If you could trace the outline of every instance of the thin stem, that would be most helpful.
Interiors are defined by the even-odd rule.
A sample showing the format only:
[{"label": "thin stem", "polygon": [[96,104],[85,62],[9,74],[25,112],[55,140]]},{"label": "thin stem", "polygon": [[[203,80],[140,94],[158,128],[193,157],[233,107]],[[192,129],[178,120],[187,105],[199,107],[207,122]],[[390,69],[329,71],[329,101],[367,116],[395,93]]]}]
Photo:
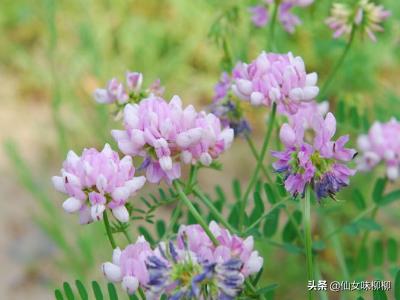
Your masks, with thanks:
[{"label": "thin stem", "polygon": [[[305,244],[305,248],[307,268],[307,275],[308,281],[312,281],[314,277],[313,271],[312,252],[312,247],[311,224],[311,187],[307,185],[306,188],[304,202],[304,222]],[[313,299],[311,291],[308,291],[308,298],[309,300]]]},{"label": "thin stem", "polygon": [[275,120],[276,112],[276,103],[274,103],[272,109],[269,121],[268,128],[264,140],[257,164],[257,165],[253,173],[248,186],[243,197],[241,201],[241,212],[239,218],[239,230],[243,226],[245,214],[245,208],[246,208],[249,195],[253,188],[258,178],[259,173],[263,165],[263,163],[267,150],[271,136]]},{"label": "thin stem", "polygon": [[138,290],[140,296],[142,300],[146,300],[146,296],[142,289],[142,288],[139,287]]},{"label": "thin stem", "polygon": [[193,187],[193,192],[202,202],[211,212],[216,219],[227,229],[233,233],[237,231],[229,224],[221,213],[220,213],[207,196],[203,194],[201,190],[197,187]]},{"label": "thin stem", "polygon": [[111,230],[110,224],[108,218],[107,212],[108,211],[104,210],[103,215],[103,219],[107,235],[110,243],[112,247],[112,249],[115,249],[117,247]]},{"label": "thin stem", "polygon": [[201,227],[202,227],[213,243],[214,245],[218,245],[219,243],[209,228],[206,222],[198,212],[186,195],[183,191],[178,181],[174,180],[173,185],[177,192],[181,201],[185,204],[194,217]]},{"label": "thin stem", "polygon": [[[256,293],[257,291],[255,287],[253,285],[250,280],[246,280],[245,283],[246,286],[251,292]],[[260,298],[257,298],[263,300],[266,298],[261,294],[257,296]]]},{"label": "thin stem", "polygon": [[329,75],[323,86],[322,86],[320,94],[323,99],[324,95],[335,76],[338,71],[342,65],[353,43],[355,35],[356,30],[356,26],[354,25],[353,24],[349,40],[341,56],[337,62],[335,66]]},{"label": "thin stem", "polygon": [[274,2],[274,6],[273,10],[272,17],[269,29],[268,39],[267,44],[268,42],[268,47],[270,50],[274,50],[275,48],[274,40],[275,34],[274,36],[275,31],[275,27],[278,13],[281,0],[275,0]]},{"label": "thin stem", "polygon": [[[259,160],[259,156],[258,154],[255,146],[252,139],[251,138],[247,133],[245,136],[245,137],[251,151],[254,157],[257,161]],[[271,184],[272,180],[268,173],[268,170],[264,167],[266,166],[262,165],[262,171],[264,175]]]},{"label": "thin stem", "polygon": [[[317,279],[319,280],[323,280],[322,275],[320,270],[319,265],[316,261],[314,264],[315,270],[315,274]],[[320,299],[323,300],[329,300],[327,294],[326,290],[322,289],[321,288],[320,295]]]},{"label": "thin stem", "polygon": [[124,229],[123,232],[123,234],[130,245],[132,242],[132,240],[128,232]]},{"label": "thin stem", "polygon": [[[334,235],[332,238],[332,243],[334,250],[335,248],[336,255],[339,265],[342,270],[343,276],[344,276],[344,280],[348,281],[350,277],[343,250],[340,239],[339,239],[338,235]],[[335,225],[329,216],[324,216],[324,217],[328,230],[330,230],[335,227]]]}]

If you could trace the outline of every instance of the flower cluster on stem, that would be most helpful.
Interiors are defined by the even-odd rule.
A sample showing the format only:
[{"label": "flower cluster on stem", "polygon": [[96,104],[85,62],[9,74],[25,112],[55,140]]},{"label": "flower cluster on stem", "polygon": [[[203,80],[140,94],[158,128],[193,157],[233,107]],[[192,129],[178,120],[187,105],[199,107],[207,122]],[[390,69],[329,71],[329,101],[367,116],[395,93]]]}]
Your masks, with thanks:
[{"label": "flower cluster on stem", "polygon": [[112,262],[107,262],[102,265],[102,269],[107,279],[113,282],[121,282],[122,286],[128,293],[132,294],[140,287],[145,291],[147,299],[158,299],[163,294],[169,295],[172,299],[180,299],[184,297],[191,299],[206,299],[205,294],[220,299],[234,299],[243,288],[244,281],[250,275],[258,272],[263,264],[263,260],[254,249],[253,240],[251,236],[244,240],[212,221],[208,227],[218,241],[218,245],[214,244],[200,225],[181,225],[176,240],[171,240],[166,243],[162,242],[153,250],[143,237],[139,237],[136,243],[128,246],[122,251],[118,248],[114,250]]},{"label": "flower cluster on stem", "polygon": [[389,122],[383,123],[379,122],[375,122],[369,130],[368,134],[360,135],[358,139],[358,147],[361,153],[360,157],[357,158],[357,166],[360,171],[369,171],[382,162],[386,165],[386,176],[391,180],[395,180],[399,177],[400,171],[400,123],[393,117]]}]

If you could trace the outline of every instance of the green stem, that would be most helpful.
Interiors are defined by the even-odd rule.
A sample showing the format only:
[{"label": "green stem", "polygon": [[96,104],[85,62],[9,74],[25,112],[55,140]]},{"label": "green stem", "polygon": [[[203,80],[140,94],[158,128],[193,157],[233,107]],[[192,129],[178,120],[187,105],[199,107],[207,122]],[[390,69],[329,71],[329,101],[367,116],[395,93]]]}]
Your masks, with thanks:
[{"label": "green stem", "polygon": [[209,228],[206,222],[198,212],[186,195],[183,191],[178,181],[174,180],[173,185],[177,192],[181,201],[185,204],[194,217],[201,227],[202,227],[213,243],[214,245],[218,245],[219,243]]},{"label": "green stem", "polygon": [[[307,185],[306,188],[304,202],[304,224],[305,244],[305,248],[307,268],[307,275],[308,281],[312,281],[314,278],[313,270],[312,251],[312,247],[311,224],[311,187]],[[313,299],[311,291],[308,291],[308,298],[309,300]]]},{"label": "green stem", "polygon": [[[259,156],[258,154],[255,146],[252,139],[251,138],[247,133],[245,136],[245,137],[251,151],[254,157],[257,161],[259,160]],[[271,184],[272,180],[268,173],[268,172],[264,165],[262,165],[262,171],[264,175]]]},{"label": "green stem", "polygon": [[345,225],[338,227],[334,230],[325,236],[324,240],[326,242],[330,239],[335,235],[345,229],[345,227],[356,222],[361,219],[366,215],[372,211],[376,208],[376,205],[375,205],[366,209],[354,218],[349,222],[348,221]]},{"label": "green stem", "polygon": [[185,188],[185,192],[186,194],[190,194],[192,191],[192,189],[197,181],[197,175],[198,167],[195,165],[191,165],[190,170],[188,182]]},{"label": "green stem", "polygon": [[[319,266],[318,262],[315,262],[314,265],[315,269],[315,273],[317,280],[323,280],[321,272]],[[321,289],[320,294],[320,299],[323,300],[329,300],[327,294],[327,292],[323,289]]]},{"label": "green stem", "polygon": [[133,243],[132,242],[132,240],[128,232],[124,229],[123,232],[124,235],[129,244]]},{"label": "green stem", "polygon": [[355,35],[356,30],[356,26],[354,25],[353,25],[350,36],[349,40],[341,56],[337,62],[335,66],[329,75],[323,86],[322,86],[320,94],[323,99],[328,88],[335,76],[338,71],[342,65],[353,43]]},{"label": "green stem", "polygon": [[[339,265],[342,270],[343,275],[344,277],[343,279],[347,281],[351,278],[350,277],[345,258],[343,251],[342,245],[338,235],[334,235],[332,238],[332,243],[334,250],[335,248],[336,255]],[[335,225],[329,217],[330,216],[324,216],[324,217],[326,224],[327,229],[330,230],[335,227]]]},{"label": "green stem", "polygon": [[110,224],[108,218],[107,212],[108,211],[104,210],[103,215],[103,219],[107,235],[110,243],[112,247],[112,249],[115,249],[117,247],[111,230]]},{"label": "green stem", "polygon": [[275,0],[274,2],[274,6],[273,10],[272,17],[269,29],[268,39],[267,44],[268,42],[268,48],[271,50],[275,50],[274,37],[275,37],[274,32],[275,34],[275,27],[278,13],[281,0]]},{"label": "green stem", "polygon": [[142,300],[146,300],[146,296],[142,289],[142,288],[139,287],[138,290],[140,296]]},{"label": "green stem", "polygon": [[201,190],[198,187],[194,187],[193,190],[194,193],[202,202],[211,212],[216,219],[227,229],[232,233],[235,233],[236,231],[226,220],[222,214],[220,213],[207,196],[203,194]]},{"label": "green stem", "polygon": [[[250,280],[246,280],[245,282],[245,286],[253,293],[256,293],[257,291],[255,287],[253,285]],[[258,294],[258,299],[263,300],[266,298],[261,294],[259,296]]]},{"label": "green stem", "polygon": [[239,216],[239,230],[243,226],[245,214],[245,209],[247,205],[248,198],[258,178],[259,173],[263,165],[263,163],[267,150],[271,136],[276,115],[276,103],[274,103],[272,109],[269,121],[268,128],[264,140],[257,164],[257,165],[253,173],[248,186],[243,197],[241,201],[241,212]]}]

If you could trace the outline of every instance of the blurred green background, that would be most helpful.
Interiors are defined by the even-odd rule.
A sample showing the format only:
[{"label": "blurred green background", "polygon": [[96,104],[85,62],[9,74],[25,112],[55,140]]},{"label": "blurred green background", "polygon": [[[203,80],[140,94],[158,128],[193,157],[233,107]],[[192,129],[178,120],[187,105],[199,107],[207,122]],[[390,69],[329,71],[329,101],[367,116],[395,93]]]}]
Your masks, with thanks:
[{"label": "blurred green background", "polygon": [[[110,253],[100,223],[81,227],[74,216],[67,216],[61,210],[62,197],[52,190],[50,176],[58,173],[67,150],[72,148],[79,154],[83,147],[101,147],[106,141],[113,143],[108,130],[119,126],[110,115],[110,108],[94,104],[91,95],[96,87],[103,86],[113,75],[122,79],[126,70],[143,71],[146,85],[159,77],[166,88],[166,97],[179,94],[185,104],[193,103],[199,108],[204,108],[211,102],[213,87],[224,65],[224,52],[220,44],[215,42],[210,28],[218,29],[217,35],[225,38],[234,59],[252,60],[266,45],[267,29],[256,29],[251,25],[247,7],[258,1],[204,0],[80,0],[59,1],[53,0],[2,0],[0,4],[0,137],[3,147],[0,158],[0,229],[0,299],[52,299],[52,289],[64,281],[80,278],[84,281],[101,278],[99,263],[109,259]],[[353,138],[365,131],[374,119],[385,121],[394,115],[400,120],[400,0],[379,1],[393,14],[385,24],[385,32],[378,35],[378,43],[358,39],[328,92],[331,110],[336,112],[341,133],[350,132]],[[280,52],[290,51],[304,58],[308,70],[318,71],[322,83],[345,47],[345,39],[333,40],[330,31],[324,23],[332,1],[317,1],[311,7],[296,11],[303,21],[294,35],[288,35],[277,25],[277,46]],[[276,299],[293,299],[306,288],[303,257],[261,242],[265,261],[265,282],[280,283]],[[231,195],[231,179],[238,178],[245,184],[255,163],[244,141],[237,140],[221,161],[224,165],[223,175],[214,171],[203,171],[200,181],[206,190],[212,192],[215,184],[220,184]],[[315,220],[314,239],[324,235],[336,226],[343,226],[359,212],[353,202],[355,188],[350,188],[340,195],[338,203],[331,202],[318,208],[321,212]],[[392,238],[400,243],[400,215],[398,203],[380,210],[376,218],[380,228],[371,229],[370,244],[381,238]],[[341,280],[340,260],[330,244],[321,253],[321,270],[324,278]],[[376,178],[382,176],[384,170],[378,170],[373,174],[358,174],[353,184],[368,201]],[[265,130],[263,123],[264,109],[248,111],[258,145]],[[355,238],[350,231],[338,237],[345,257],[353,255],[361,235]],[[397,259],[368,267],[368,274],[388,275],[398,263]],[[280,222],[282,229],[287,221],[282,214]],[[168,216],[171,208],[167,208],[159,215]],[[333,217],[328,222],[322,217],[328,213]],[[387,190],[395,189],[400,184],[391,184]],[[339,299],[338,295],[331,294],[330,298]]]}]

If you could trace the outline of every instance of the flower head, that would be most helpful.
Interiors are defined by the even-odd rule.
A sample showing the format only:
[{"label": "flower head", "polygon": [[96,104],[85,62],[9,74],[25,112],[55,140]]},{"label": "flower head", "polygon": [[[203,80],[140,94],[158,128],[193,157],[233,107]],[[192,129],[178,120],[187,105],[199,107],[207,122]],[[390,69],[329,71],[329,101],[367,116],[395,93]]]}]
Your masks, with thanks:
[{"label": "flower head", "polygon": [[215,247],[200,225],[181,226],[176,240],[171,240],[166,243],[162,242],[153,250],[141,236],[135,244],[129,246],[121,252],[118,248],[114,250],[113,261],[103,264],[102,269],[107,279],[114,282],[121,282],[124,288],[131,294],[140,286],[146,292],[146,299],[159,299],[162,294],[166,295],[171,299],[202,299],[201,291],[207,290],[211,299],[236,299],[242,289],[246,277],[259,271],[263,263],[263,259],[259,257],[257,251],[253,251],[253,240],[251,236],[244,240],[230,233],[225,229],[212,222],[210,228],[219,241],[220,245]]},{"label": "flower head", "polygon": [[231,76],[225,72],[221,74],[220,81],[215,85],[213,103],[209,107],[209,111],[220,119],[221,123],[223,127],[228,127],[233,129],[235,137],[245,135],[251,132],[251,129],[248,121],[244,118],[242,110],[238,102],[233,100],[230,93],[232,82]]},{"label": "flower head", "polygon": [[121,222],[127,222],[129,219],[129,214],[125,205],[129,197],[135,194],[145,183],[145,176],[134,177],[135,171],[131,156],[126,156],[120,159],[118,153],[112,150],[107,143],[101,153],[94,148],[84,150],[80,157],[72,151],[69,152],[61,170],[61,176],[54,176],[52,179],[54,185],[57,190],[71,196],[63,204],[63,209],[69,213],[79,213],[81,223],[85,224],[95,220],[100,220],[105,209],[107,208],[111,209],[114,216]]},{"label": "flower head", "polygon": [[386,172],[388,179],[395,180],[399,177],[400,167],[400,141],[398,137],[400,136],[400,123],[394,118],[386,123],[375,122],[370,129],[367,135],[361,135],[358,139],[358,147],[361,151],[361,155],[357,161],[358,169],[362,171],[368,171],[375,167],[382,161],[386,166]]},{"label": "flower head", "polygon": [[181,163],[187,164],[199,162],[207,166],[225,150],[230,147],[233,137],[233,130],[229,128],[222,128],[220,120],[214,115],[196,111],[192,105],[182,109],[182,101],[175,95],[169,103],[160,97],[151,96],[136,104],[127,104],[124,109],[124,130],[113,130],[112,133],[122,153],[141,156],[145,158],[142,168],[146,169],[146,176],[150,182],[158,182],[164,178],[168,182],[180,177]]},{"label": "flower head", "polygon": [[273,165],[276,171],[284,175],[285,187],[289,193],[295,196],[299,194],[303,196],[306,184],[311,185],[319,199],[329,196],[333,198],[338,191],[349,183],[349,177],[355,174],[355,171],[347,167],[346,163],[354,158],[356,151],[344,147],[350,136],[341,136],[335,141],[331,140],[335,134],[336,128],[336,121],[332,113],[328,113],[325,118],[318,114],[312,116],[312,125],[311,130],[314,134],[312,143],[305,142],[306,134],[303,122],[290,125],[286,123],[282,125],[280,132],[280,139],[285,146],[285,150],[280,152],[273,152],[272,155],[278,159]]},{"label": "flower head", "polygon": [[156,80],[148,89],[142,89],[143,79],[143,74],[138,72],[132,72],[128,71],[126,74],[126,83],[125,85],[116,78],[111,79],[108,83],[106,88],[97,88],[93,94],[93,96],[96,102],[103,104],[117,103],[123,105],[127,103],[133,103],[137,102],[151,94],[153,95],[162,96],[164,88],[160,86],[160,81]]},{"label": "flower head", "polygon": [[374,43],[376,40],[375,32],[383,31],[382,22],[388,18],[391,14],[390,12],[384,9],[382,5],[377,5],[367,0],[359,0],[355,6],[351,6],[343,3],[334,3],[331,10],[331,16],[326,21],[327,25],[334,31],[333,35],[335,39],[341,36],[350,34],[353,28],[368,36]]},{"label": "flower head", "polygon": [[[283,26],[286,31],[290,33],[294,32],[296,26],[301,24],[301,20],[297,16],[292,13],[292,9],[297,6],[298,7],[305,7],[311,5],[315,0],[282,0],[279,5],[278,12],[278,20]],[[251,13],[252,17],[252,21],[255,26],[260,27],[264,27],[268,22],[270,18],[271,7],[274,3],[274,0],[264,0],[262,5],[253,6],[249,8],[249,12]]]},{"label": "flower head", "polygon": [[157,257],[162,261],[163,261],[162,257],[159,257],[156,252],[151,249],[150,245],[143,236],[140,236],[134,244],[130,244],[122,251],[118,248],[114,249],[112,260],[113,261],[102,264],[102,269],[103,273],[108,280],[114,282],[121,282],[123,287],[129,294],[133,294],[139,286],[145,286],[149,283],[150,277],[146,262],[150,257]]},{"label": "flower head", "polygon": [[256,59],[249,64],[239,62],[234,69],[232,75],[233,81],[232,90],[242,100],[250,101],[254,105],[264,105],[269,106],[276,102],[278,106],[278,110],[282,113],[295,114],[304,103],[313,100],[317,95],[320,89],[316,86],[317,80],[317,73],[306,73],[304,62],[301,57],[294,57],[290,52],[287,54],[279,54],[262,52]]}]

